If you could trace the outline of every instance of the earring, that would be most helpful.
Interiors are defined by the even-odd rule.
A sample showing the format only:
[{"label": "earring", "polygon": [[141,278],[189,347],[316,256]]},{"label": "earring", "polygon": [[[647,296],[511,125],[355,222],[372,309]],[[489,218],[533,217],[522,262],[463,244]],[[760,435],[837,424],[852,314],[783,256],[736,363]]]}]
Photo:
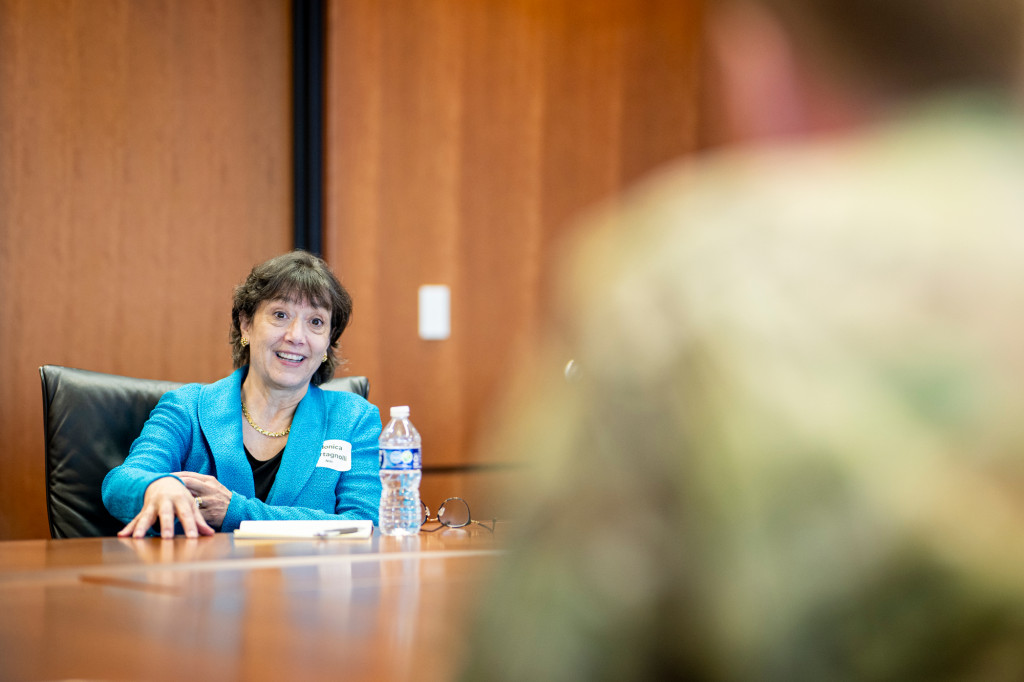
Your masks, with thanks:
[{"label": "earring", "polygon": [[249,340],[247,338],[243,337],[242,337],[240,341],[240,345],[244,348],[245,347],[249,344]]},{"label": "earring", "polygon": [[322,357],[322,363],[323,363],[327,362],[328,358],[328,355],[326,351],[325,351]]}]

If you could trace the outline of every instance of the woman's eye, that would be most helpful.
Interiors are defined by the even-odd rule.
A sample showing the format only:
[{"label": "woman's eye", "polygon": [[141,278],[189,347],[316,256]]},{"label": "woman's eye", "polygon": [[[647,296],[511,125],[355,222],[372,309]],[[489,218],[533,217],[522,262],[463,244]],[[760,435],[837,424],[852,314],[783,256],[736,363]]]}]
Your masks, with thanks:
[{"label": "woman's eye", "polygon": [[273,314],[276,319],[285,319],[286,315],[283,311],[275,311]]}]

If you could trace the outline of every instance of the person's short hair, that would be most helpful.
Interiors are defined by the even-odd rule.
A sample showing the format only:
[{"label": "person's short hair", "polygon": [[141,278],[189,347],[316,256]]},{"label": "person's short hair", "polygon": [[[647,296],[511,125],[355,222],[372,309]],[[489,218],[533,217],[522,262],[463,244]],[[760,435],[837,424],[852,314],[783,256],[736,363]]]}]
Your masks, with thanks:
[{"label": "person's short hair", "polygon": [[249,364],[250,358],[249,346],[241,344],[242,335],[240,326],[242,320],[253,320],[256,310],[262,302],[273,300],[295,300],[331,311],[330,342],[327,352],[328,358],[312,376],[311,382],[315,387],[333,377],[336,369],[343,362],[337,354],[337,342],[348,324],[352,311],[352,298],[322,259],[301,249],[275,257],[253,267],[246,280],[237,286],[234,291],[230,337],[234,367],[238,368]]},{"label": "person's short hair", "polygon": [[1024,23],[1021,0],[756,0],[771,9],[788,26],[798,42],[832,67],[896,93],[912,93],[967,86],[996,86],[1004,88],[1015,83],[1021,67],[1020,46]]}]

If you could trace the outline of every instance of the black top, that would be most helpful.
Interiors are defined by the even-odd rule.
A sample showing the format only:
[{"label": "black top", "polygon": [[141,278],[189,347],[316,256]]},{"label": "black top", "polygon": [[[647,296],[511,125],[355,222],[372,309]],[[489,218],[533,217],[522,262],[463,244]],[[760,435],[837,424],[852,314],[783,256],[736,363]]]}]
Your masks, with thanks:
[{"label": "black top", "polygon": [[256,497],[266,503],[267,497],[274,482],[281,463],[284,448],[269,460],[263,461],[258,460],[252,456],[250,452],[242,445],[252,470],[254,479]]}]

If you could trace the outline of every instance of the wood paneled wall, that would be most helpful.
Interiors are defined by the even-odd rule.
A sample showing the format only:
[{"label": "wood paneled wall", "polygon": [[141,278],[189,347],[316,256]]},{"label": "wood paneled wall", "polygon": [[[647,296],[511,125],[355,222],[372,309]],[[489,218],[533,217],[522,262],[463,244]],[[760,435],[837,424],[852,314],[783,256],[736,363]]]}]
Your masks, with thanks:
[{"label": "wood paneled wall", "polygon": [[38,366],[51,363],[151,378],[210,381],[231,370],[227,339],[231,291],[253,264],[291,247],[290,7],[280,0],[0,0],[0,358],[0,539],[48,536],[43,488],[43,433]]},{"label": "wood paneled wall", "polygon": [[[550,245],[576,212],[624,187],[652,167],[697,147],[699,0],[328,0],[325,256],[353,293],[357,309],[342,350],[352,361],[343,371],[371,377],[371,397],[381,408],[408,403],[423,434],[427,467],[472,465],[481,421],[537,329]],[[4,313],[0,339],[0,539],[46,536],[38,365],[52,363],[153,378],[210,381],[231,369],[226,339],[231,290],[252,264],[291,247],[290,3],[285,0],[0,0],[0,299]],[[506,474],[458,471],[427,474],[423,495],[433,507],[446,495],[465,494],[481,517],[502,512],[488,507],[487,494]],[[431,282],[452,287],[452,338],[446,341],[421,341],[416,334],[416,288]]]},{"label": "wood paneled wall", "polygon": [[[520,354],[535,334],[545,293],[546,258],[552,242],[576,212],[622,188],[653,167],[697,148],[699,0],[406,0],[329,0],[326,117],[325,254],[355,297],[353,324],[342,339],[349,372],[371,377],[371,397],[385,416],[389,405],[408,404],[424,439],[425,467],[473,465],[483,419]],[[447,284],[452,290],[452,335],[448,341],[425,341],[417,337],[417,288],[422,284]],[[486,508],[495,475],[467,473],[427,474],[422,492],[433,507],[448,494],[470,496],[483,516],[507,511]]]}]

